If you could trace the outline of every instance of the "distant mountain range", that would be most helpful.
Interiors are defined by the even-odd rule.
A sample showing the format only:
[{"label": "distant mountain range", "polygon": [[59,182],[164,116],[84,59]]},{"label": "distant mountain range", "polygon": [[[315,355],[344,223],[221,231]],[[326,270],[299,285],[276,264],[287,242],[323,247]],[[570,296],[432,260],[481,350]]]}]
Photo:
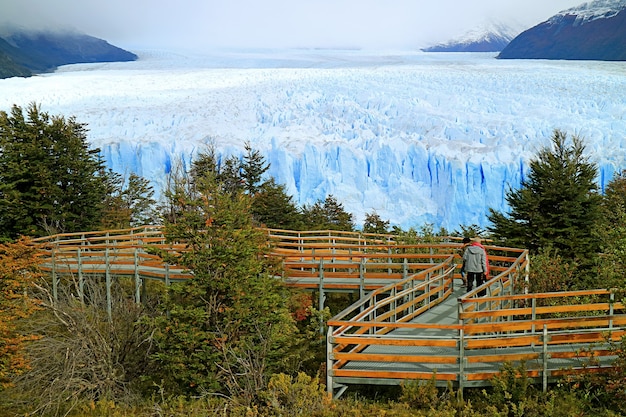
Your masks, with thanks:
[{"label": "distant mountain range", "polygon": [[47,72],[55,70],[58,66],[77,63],[132,61],[138,59],[135,54],[112,45],[104,40],[87,35],[73,32],[38,32],[18,30],[4,30],[0,36],[0,78],[19,77],[27,77],[34,74]]},{"label": "distant mountain range", "polygon": [[499,54],[497,58],[512,59],[554,59],[622,61],[626,60],[626,0],[599,0],[585,3],[579,6],[565,10],[538,25],[523,32],[509,43]]},{"label": "distant mountain range", "polygon": [[421,49],[426,52],[498,52],[503,50],[515,36],[519,34],[522,29],[516,29],[503,24],[485,24],[467,33],[459,38],[454,39],[447,42]]},{"label": "distant mountain range", "polygon": [[504,59],[546,59],[626,61],[626,0],[595,0],[560,12],[544,22],[524,31],[501,24],[484,25],[469,32],[462,37],[422,49],[427,52],[500,52],[497,57]]}]

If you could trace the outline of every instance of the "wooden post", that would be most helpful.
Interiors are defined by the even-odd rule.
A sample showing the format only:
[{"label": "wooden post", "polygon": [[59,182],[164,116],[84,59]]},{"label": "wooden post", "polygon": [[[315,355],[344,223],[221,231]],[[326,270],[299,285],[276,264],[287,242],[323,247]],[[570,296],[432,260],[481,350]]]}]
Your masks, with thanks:
[{"label": "wooden post", "polygon": [[333,379],[333,359],[332,355],[333,349],[332,345],[333,343],[333,327],[329,325],[327,332],[326,343],[326,377],[327,391],[331,396],[334,394]]},{"label": "wooden post", "polygon": [[365,262],[366,262],[365,258],[362,257],[360,262],[359,269],[359,277],[360,281],[359,288],[359,295],[361,299],[365,294],[365,281],[366,267]]},{"label": "wooden post", "polygon": [[462,327],[459,331],[459,365],[458,384],[459,394],[462,399],[464,384],[466,378],[465,373],[465,364],[464,341],[464,331]]},{"label": "wooden post", "polygon": [[142,303],[141,302],[141,287],[142,281],[139,274],[139,263],[138,248],[135,248],[134,253],[134,270],[135,292],[135,302],[138,304]]},{"label": "wooden post", "polygon": [[58,301],[58,285],[56,269],[56,251],[53,247],[52,252],[52,283],[53,295],[53,299],[55,303]]},{"label": "wooden post", "polygon": [[537,299],[534,297],[530,299],[531,310],[531,314],[530,319],[531,319],[533,323],[531,329],[531,330],[534,335],[536,329],[535,328],[535,321],[537,318]]},{"label": "wooden post", "polygon": [[609,317],[610,315],[609,324],[609,329],[612,329],[613,327],[614,304],[615,300],[615,294],[612,289],[610,293],[609,306]]},{"label": "wooden post", "polygon": [[[319,297],[318,302],[320,313],[324,308],[325,297],[324,290],[324,258],[322,257],[319,264]],[[324,321],[321,314],[320,316],[320,334],[323,334],[324,330]]]},{"label": "wooden post", "polygon": [[84,280],[82,264],[82,255],[81,257],[82,252],[80,246],[77,250],[78,275],[79,285],[79,298],[81,303],[84,304],[85,300],[84,299]]},{"label": "wooden post", "polygon": [[[410,288],[411,290],[408,295],[404,297],[404,302],[410,302],[407,314],[413,314],[415,309],[415,305],[414,305],[413,301],[415,297],[415,292],[413,291],[414,285],[414,281],[413,279],[409,282],[405,282],[404,289]],[[403,261],[403,280],[408,279],[408,258],[405,257]]]},{"label": "wooden post", "polygon": [[548,376],[548,334],[547,325],[544,324],[543,327],[543,382],[543,393],[547,392]]},{"label": "wooden post", "polygon": [[112,303],[111,284],[110,263],[109,254],[109,250],[108,245],[105,250],[105,275],[106,295],[107,311],[108,317],[110,322],[112,322]]},{"label": "wooden post", "polygon": [[528,294],[529,292],[529,284],[530,266],[530,262],[531,260],[529,255],[527,252],[526,258],[527,256],[527,260],[525,270],[525,283],[524,294]]}]

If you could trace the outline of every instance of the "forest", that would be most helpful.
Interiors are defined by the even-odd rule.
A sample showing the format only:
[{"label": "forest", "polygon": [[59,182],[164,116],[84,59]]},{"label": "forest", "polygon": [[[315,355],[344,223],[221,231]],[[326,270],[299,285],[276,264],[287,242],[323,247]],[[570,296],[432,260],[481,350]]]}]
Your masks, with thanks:
[{"label": "forest", "polygon": [[[550,146],[541,149],[530,163],[530,172],[518,189],[507,192],[508,213],[491,210],[487,231],[470,224],[451,231],[420,224],[405,231],[369,212],[363,225],[357,225],[335,195],[299,208],[281,185],[265,175],[269,167],[262,155],[247,142],[243,158],[221,157],[209,145],[188,170],[175,166],[162,196],[157,199],[148,180],[134,174],[124,175],[107,170],[98,150],[88,147],[87,127],[71,117],[46,114],[34,103],[25,109],[15,106],[0,116],[0,415],[87,416],[490,416],[626,416],[626,340],[615,345],[616,361],[611,369],[564,378],[545,392],[523,376],[522,369],[507,363],[488,389],[466,389],[462,396],[451,387],[438,389],[432,381],[409,381],[397,387],[358,387],[338,399],[330,398],[324,385],[325,343],[318,325],[355,301],[350,295],[334,295],[321,310],[314,295],[288,287],[279,279],[281,264],[268,255],[269,243],[261,228],[300,230],[335,230],[390,234],[403,243],[430,241],[446,236],[480,236],[503,246],[525,248],[531,252],[530,291],[551,292],[579,289],[612,288],[622,295],[626,286],[626,173],[618,174],[603,191],[596,186],[597,168],[587,157],[583,139],[555,130]],[[187,250],[171,259],[194,273],[191,280],[166,287],[153,282],[146,300],[134,304],[132,286],[117,285],[109,317],[102,276],[92,276],[81,289],[70,276],[60,288],[52,288],[50,278],[39,268],[40,254],[31,239],[61,233],[121,229],[144,225],[162,225],[168,241],[186,244]]]}]

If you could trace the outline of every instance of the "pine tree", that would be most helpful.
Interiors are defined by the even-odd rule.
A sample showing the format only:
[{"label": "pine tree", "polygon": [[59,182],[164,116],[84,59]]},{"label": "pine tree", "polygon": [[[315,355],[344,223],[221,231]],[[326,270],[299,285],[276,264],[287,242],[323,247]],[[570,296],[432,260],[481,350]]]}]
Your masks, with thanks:
[{"label": "pine tree", "polygon": [[590,266],[596,258],[600,246],[594,231],[600,216],[600,198],[595,181],[597,174],[597,168],[584,154],[585,148],[581,139],[575,136],[569,141],[565,133],[556,130],[552,138],[552,147],[546,147],[540,150],[536,158],[530,161],[530,170],[527,178],[523,180],[520,189],[508,191],[506,199],[511,211],[507,215],[490,209],[489,219],[493,225],[489,229],[493,236],[511,246],[527,248],[534,252],[549,248],[555,249],[565,260],[574,260],[580,265]]},{"label": "pine tree", "polygon": [[160,371],[155,377],[157,383],[166,385],[168,392],[191,394],[215,392],[249,398],[263,388],[270,373],[284,370],[296,328],[287,308],[288,291],[277,277],[277,266],[267,254],[269,247],[266,234],[254,227],[250,213],[250,198],[241,192],[231,193],[223,189],[212,173],[203,176],[196,179],[195,194],[191,196],[181,193],[174,196],[182,207],[175,224],[166,224],[166,234],[169,240],[186,243],[188,249],[175,261],[193,271],[194,279],[187,282],[172,285],[168,293],[167,313],[156,320],[155,340],[157,349],[154,359]]},{"label": "pine tree", "polygon": [[269,165],[259,151],[252,149],[250,143],[246,142],[245,147],[246,155],[245,153],[241,167],[241,175],[243,182],[245,191],[251,195],[255,195],[263,184],[262,177],[269,169]]},{"label": "pine tree", "polygon": [[122,189],[122,199],[124,203],[124,207],[127,207],[130,212],[130,226],[133,227],[147,225],[151,225],[159,223],[159,219],[155,209],[154,190],[147,179],[132,173],[128,176],[127,186]]},{"label": "pine tree", "polygon": [[345,211],[343,206],[333,195],[329,195],[323,202],[319,201],[312,206],[304,206],[302,210],[306,228],[310,230],[329,230],[354,231],[354,223],[352,214]]},{"label": "pine tree", "polygon": [[300,229],[303,221],[301,214],[297,207],[292,201],[292,197],[286,194],[284,185],[276,184],[273,178],[262,183],[252,198],[251,210],[254,218],[257,224],[270,228],[289,229],[296,230]]},{"label": "pine tree", "polygon": [[598,280],[603,288],[626,288],[626,170],[616,175],[607,185],[602,200],[602,216],[597,228],[598,234],[602,242],[602,254],[599,267]]},{"label": "pine tree", "polygon": [[389,229],[390,221],[383,221],[379,215],[375,212],[371,213],[367,213],[365,219],[363,227],[363,232],[366,233],[385,234],[389,233]]},{"label": "pine tree", "polygon": [[89,149],[86,140],[86,128],[73,118],[66,119],[60,116],[50,116],[31,103],[26,112],[26,117],[21,107],[13,106],[10,114],[0,111],[0,209],[0,234],[6,238],[14,238],[21,234],[37,236],[54,233],[96,229],[100,222],[107,190],[104,166],[98,155],[99,149]]}]

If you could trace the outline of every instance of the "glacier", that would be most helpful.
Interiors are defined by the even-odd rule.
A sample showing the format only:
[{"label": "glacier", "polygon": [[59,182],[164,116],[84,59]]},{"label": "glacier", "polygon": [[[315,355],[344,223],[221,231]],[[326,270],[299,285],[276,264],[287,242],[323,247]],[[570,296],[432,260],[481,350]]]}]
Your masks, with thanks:
[{"label": "glacier", "polygon": [[311,204],[331,194],[354,216],[357,226],[362,225],[365,215],[373,212],[403,229],[428,225],[453,231],[462,226],[488,227],[488,210],[507,211],[506,192],[518,187],[528,170],[528,162],[541,147],[548,145],[555,128],[584,138],[590,160],[599,166],[598,186],[603,189],[616,173],[626,168],[626,67],[620,62],[513,60],[496,60],[493,53],[433,53],[402,51],[294,49],[290,50],[219,50],[201,53],[188,51],[136,51],[140,60],[123,63],[78,64],[61,67],[56,72],[33,77],[0,80],[0,110],[8,111],[13,104],[25,107],[33,101],[50,114],[70,116],[87,125],[89,144],[99,148],[108,168],[123,174],[133,172],[150,180],[158,195],[165,186],[168,172],[177,167],[188,168],[194,157],[212,143],[221,157],[242,155],[247,141],[271,163],[268,174],[285,186],[297,205]]}]

